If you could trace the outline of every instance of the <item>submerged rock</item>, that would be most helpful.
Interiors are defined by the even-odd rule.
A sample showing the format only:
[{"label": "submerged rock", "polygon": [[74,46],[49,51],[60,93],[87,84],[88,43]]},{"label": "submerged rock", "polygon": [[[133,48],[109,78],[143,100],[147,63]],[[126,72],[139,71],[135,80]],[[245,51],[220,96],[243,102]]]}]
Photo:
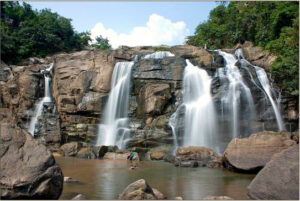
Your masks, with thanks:
[{"label": "submerged rock", "polygon": [[168,198],[162,193],[158,190],[154,188],[152,188],[153,192],[159,201],[160,200],[164,200]]},{"label": "submerged rock", "polygon": [[189,167],[196,167],[200,166],[213,167],[220,167],[221,165],[220,157],[211,149],[206,147],[188,146],[190,147],[181,147],[177,149],[175,159],[175,164],[176,166]]},{"label": "submerged rock", "polygon": [[76,195],[76,196],[71,199],[73,200],[86,200],[86,196],[83,195],[83,194],[80,194]]},{"label": "submerged rock", "polygon": [[67,183],[78,183],[80,182],[70,177],[64,177],[64,182]]},{"label": "submerged rock", "polygon": [[[104,156],[103,158],[106,159],[124,160],[127,160],[128,154],[130,152],[125,153],[121,153],[107,152]],[[133,160],[135,160],[139,161],[139,158],[138,153],[134,152],[134,155]]]},{"label": "submerged rock", "polygon": [[182,200],[184,199],[180,196],[178,196],[174,198],[176,199],[174,200]]},{"label": "submerged rock", "polygon": [[132,183],[125,188],[125,189],[118,197],[119,200],[157,200],[158,198],[153,191],[153,190],[147,183],[143,178]]},{"label": "submerged rock", "polygon": [[266,200],[299,200],[299,148],[298,144],[293,146],[280,152],[281,153],[274,154],[270,161],[266,165],[256,176],[250,184],[248,188],[248,193],[249,197],[253,199]]},{"label": "submerged rock", "polygon": [[1,177],[0,181],[1,195],[1,199],[58,199],[62,191],[63,185],[63,175],[61,170],[55,162],[55,160],[52,154],[42,143],[37,140],[33,139],[31,135],[25,131],[19,128],[4,124],[1,124],[1,146],[0,150],[1,160]]},{"label": "submerged rock", "polygon": [[204,200],[233,200],[233,199],[227,196],[208,196],[204,198],[202,199]]},{"label": "submerged rock", "polygon": [[228,168],[233,170],[244,171],[251,171],[256,172],[266,165],[266,163],[270,161],[271,157],[276,153],[278,153],[287,148],[295,144],[294,140],[291,140],[289,134],[285,132],[279,132],[266,131],[253,134],[249,138],[234,139],[230,142],[227,148],[224,153],[223,158],[224,165]]}]

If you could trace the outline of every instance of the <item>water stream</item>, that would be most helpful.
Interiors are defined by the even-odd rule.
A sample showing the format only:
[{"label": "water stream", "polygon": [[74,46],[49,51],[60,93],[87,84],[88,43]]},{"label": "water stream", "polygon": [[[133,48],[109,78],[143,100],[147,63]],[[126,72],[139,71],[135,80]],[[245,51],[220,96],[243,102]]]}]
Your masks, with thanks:
[{"label": "water stream", "polygon": [[32,136],[34,136],[35,128],[39,118],[42,114],[44,104],[52,101],[51,98],[50,84],[51,82],[51,73],[53,69],[54,65],[54,63],[52,63],[49,68],[45,69],[47,70],[42,70],[41,72],[44,76],[44,83],[45,87],[44,92],[44,96],[41,100],[37,102],[35,107],[34,114],[31,119],[30,122],[29,126],[28,131]]},{"label": "water stream", "polygon": [[211,79],[206,71],[198,67],[193,65],[189,60],[186,60],[187,66],[185,67],[183,81],[183,104],[185,108],[184,133],[183,146],[204,146],[214,148],[216,144],[214,142],[214,135],[216,135],[216,128],[217,126],[215,118],[215,112],[210,90],[211,86]]},{"label": "water stream", "polygon": [[130,86],[131,72],[134,62],[117,62],[114,68],[113,75],[112,73],[111,89],[107,103],[104,110],[104,115],[102,123],[98,127],[98,134],[97,145],[116,145],[120,147],[124,147],[125,143],[124,141],[128,136],[130,134],[128,113]]}]

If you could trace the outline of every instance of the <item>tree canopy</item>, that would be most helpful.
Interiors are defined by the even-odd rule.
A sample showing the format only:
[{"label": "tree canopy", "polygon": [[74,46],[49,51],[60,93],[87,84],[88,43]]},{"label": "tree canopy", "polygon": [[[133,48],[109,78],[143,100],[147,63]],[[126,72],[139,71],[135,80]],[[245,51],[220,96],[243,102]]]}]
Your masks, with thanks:
[{"label": "tree canopy", "polygon": [[88,45],[90,38],[90,34],[86,32],[79,33],[75,32],[71,24],[71,19],[63,17],[55,13],[48,9],[44,9],[39,11],[33,10],[30,5],[24,2],[22,5],[18,2],[1,2],[1,59],[6,62],[11,63],[16,63],[24,59],[32,56],[43,57],[49,54],[52,54],[56,52],[63,51],[79,50]]},{"label": "tree canopy", "polygon": [[229,48],[238,43],[243,43],[246,41],[252,41],[255,45],[263,47],[265,50],[269,50],[278,57],[271,65],[271,72],[276,83],[289,94],[293,96],[298,96],[299,92],[298,90],[299,82],[298,70],[299,62],[299,2],[277,1],[263,2],[253,1],[251,2],[238,2],[222,3],[210,12],[209,19],[205,22],[198,25],[194,35],[188,37],[187,43],[193,45],[203,47],[206,43],[209,49],[225,48]]}]

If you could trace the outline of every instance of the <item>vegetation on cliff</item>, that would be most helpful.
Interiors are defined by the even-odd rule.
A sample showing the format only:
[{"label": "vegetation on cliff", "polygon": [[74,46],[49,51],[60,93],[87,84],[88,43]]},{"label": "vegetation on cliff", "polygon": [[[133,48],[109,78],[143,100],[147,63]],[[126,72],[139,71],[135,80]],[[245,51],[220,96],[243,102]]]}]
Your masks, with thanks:
[{"label": "vegetation on cliff", "polygon": [[276,55],[277,59],[272,63],[271,70],[272,75],[276,83],[283,89],[291,95],[296,96],[299,94],[298,88],[299,82],[298,70],[299,60],[299,2],[279,2],[273,1],[271,2],[230,2],[229,4],[223,3],[211,11],[208,21],[200,24],[196,27],[195,35],[188,37],[188,44],[202,47],[206,44],[209,49],[226,48],[232,47],[238,43],[242,43],[246,41],[252,41],[255,45],[260,46]]},{"label": "vegetation on cliff", "polygon": [[16,63],[23,60],[22,59],[34,56],[41,57],[61,51],[79,50],[86,46],[90,40],[89,32],[76,33],[71,24],[71,19],[63,17],[47,9],[45,9],[38,11],[32,9],[30,5],[24,2],[22,5],[18,2],[1,2],[1,58],[4,62],[11,63]]}]

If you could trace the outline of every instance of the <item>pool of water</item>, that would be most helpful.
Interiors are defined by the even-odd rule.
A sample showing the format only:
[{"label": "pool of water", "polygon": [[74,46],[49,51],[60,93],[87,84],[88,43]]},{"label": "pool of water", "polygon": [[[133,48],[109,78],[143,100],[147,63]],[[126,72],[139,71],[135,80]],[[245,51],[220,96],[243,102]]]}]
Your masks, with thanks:
[{"label": "pool of water", "polygon": [[181,196],[185,199],[192,200],[198,200],[210,195],[223,195],[232,197],[234,199],[247,199],[247,187],[255,175],[234,173],[223,169],[199,168],[184,168],[176,167],[172,164],[164,162],[141,161],[138,165],[139,167],[133,170],[129,170],[130,162],[125,160],[94,160],[65,157],[56,157],[56,161],[63,171],[64,176],[72,177],[72,178],[81,182],[78,184],[64,184],[63,192],[60,199],[70,199],[80,193],[86,196],[87,199],[107,199],[105,200],[117,199],[118,195],[131,183],[139,179],[145,179],[150,186],[157,189],[170,199],[173,199],[177,196]]}]

